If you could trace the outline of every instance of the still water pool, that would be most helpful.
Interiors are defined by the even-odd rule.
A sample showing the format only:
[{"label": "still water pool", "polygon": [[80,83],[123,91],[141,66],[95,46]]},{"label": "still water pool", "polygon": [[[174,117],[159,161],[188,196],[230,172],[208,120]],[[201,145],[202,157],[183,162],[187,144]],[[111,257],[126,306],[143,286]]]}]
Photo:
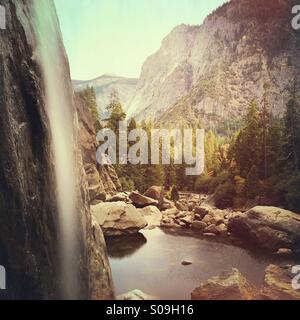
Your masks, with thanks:
[{"label": "still water pool", "polygon": [[[144,230],[139,235],[107,239],[108,249],[116,295],[122,294],[135,289],[139,289],[146,293],[157,297],[162,300],[168,299],[175,300],[189,300],[191,292],[202,282],[213,276],[219,275],[225,271],[230,271],[233,267],[238,269],[245,277],[258,286],[262,285],[266,266],[272,263],[286,263],[272,257],[235,246],[199,237],[192,233],[174,232],[157,228],[153,230]],[[184,260],[192,260],[192,265],[184,266],[180,263]]]}]

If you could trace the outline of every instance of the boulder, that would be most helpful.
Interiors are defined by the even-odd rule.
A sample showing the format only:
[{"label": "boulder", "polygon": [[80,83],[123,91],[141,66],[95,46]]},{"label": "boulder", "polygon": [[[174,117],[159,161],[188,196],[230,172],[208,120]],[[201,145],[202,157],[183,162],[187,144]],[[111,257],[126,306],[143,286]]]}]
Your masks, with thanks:
[{"label": "boulder", "polygon": [[201,221],[194,221],[192,224],[192,228],[195,229],[203,231],[207,226],[207,224]]},{"label": "boulder", "polygon": [[189,208],[188,204],[181,202],[177,202],[175,205],[178,210],[183,211],[188,211],[189,209]]},{"label": "boulder", "polygon": [[212,233],[216,235],[220,234],[220,231],[216,225],[212,224],[208,226],[204,229],[205,234],[206,233]]},{"label": "boulder", "polygon": [[132,300],[158,300],[158,298],[150,295],[146,294],[140,290],[135,289],[135,290],[129,292],[121,295],[117,297],[117,300],[123,300],[127,301]]},{"label": "boulder", "polygon": [[185,217],[181,218],[180,217],[180,221],[188,225],[192,224],[192,223],[194,219],[192,215],[191,214],[187,214]]},{"label": "boulder", "polygon": [[161,211],[168,210],[174,208],[176,208],[174,203],[173,202],[169,200],[164,198],[163,202],[160,209],[163,210]]},{"label": "boulder", "polygon": [[155,200],[159,200],[161,195],[162,187],[157,186],[153,186],[149,188],[144,194],[144,196],[151,198]]},{"label": "boulder", "polygon": [[200,219],[203,219],[208,213],[209,215],[209,209],[207,207],[197,206],[194,210],[195,214],[199,215]]},{"label": "boulder", "polygon": [[222,216],[216,216],[218,215],[214,216],[213,215],[211,222],[212,223],[216,225],[219,225],[224,224],[224,220]]},{"label": "boulder", "polygon": [[266,268],[266,272],[264,280],[264,285],[262,290],[262,294],[267,298],[271,300],[300,300],[300,291],[293,288],[292,283],[293,278],[297,275],[292,273],[292,266],[288,265],[284,267],[274,265],[270,265]]},{"label": "boulder", "polygon": [[171,219],[167,217],[163,217],[162,222],[162,224],[171,224],[172,223],[172,219]]},{"label": "boulder", "polygon": [[216,237],[216,234],[214,233],[204,233],[202,234],[206,237],[212,238]]},{"label": "boulder", "polygon": [[148,224],[148,226],[147,228],[157,227],[161,225],[162,218],[162,214],[157,207],[153,206],[149,206],[142,209],[138,209],[138,210],[143,217],[144,215],[144,217]]},{"label": "boulder", "polygon": [[227,235],[227,230],[228,232],[226,225],[223,223],[217,226],[216,227],[220,234],[223,235]]},{"label": "boulder", "polygon": [[214,277],[203,283],[197,288],[192,292],[191,296],[192,300],[252,300],[256,299],[259,295],[258,289],[251,283],[246,279],[243,276],[237,269],[232,269],[231,273],[225,273],[220,276]]},{"label": "boulder", "polygon": [[173,220],[167,219],[163,219],[161,225],[161,227],[168,228],[178,228],[182,226],[178,223],[174,223],[176,222]]},{"label": "boulder", "polygon": [[200,221],[202,220],[202,218],[199,214],[195,214],[195,220]]},{"label": "boulder", "polygon": [[180,213],[176,214],[176,218],[178,219],[185,218],[187,216],[187,212],[185,211],[183,212],[178,212]]},{"label": "boulder", "polygon": [[192,264],[192,261],[190,260],[184,260],[180,263],[184,266],[187,266]]},{"label": "boulder", "polygon": [[240,213],[233,216],[229,219],[228,228],[229,231],[236,236],[246,241],[250,241],[263,249],[273,252],[275,252],[281,248],[295,249],[299,246],[300,240],[300,216],[290,211],[274,207],[258,206],[244,213]]},{"label": "boulder", "polygon": [[127,194],[122,192],[123,193],[118,193],[114,195],[107,197],[106,202],[120,202],[118,201],[124,202],[128,202],[129,200],[129,198]]},{"label": "boulder", "polygon": [[132,192],[129,196],[129,197],[133,204],[135,206],[138,208],[143,208],[147,206],[156,206],[158,205],[158,201],[140,194],[137,192]]},{"label": "boulder", "polygon": [[202,220],[202,222],[207,223],[205,224],[210,224],[212,219],[212,215],[211,217],[208,213]]},{"label": "boulder", "polygon": [[123,202],[117,202],[113,203],[101,203],[91,207],[91,212],[96,222],[102,227],[103,231],[106,236],[115,236],[126,235],[136,233],[141,229],[147,226],[147,222],[143,216],[133,205],[127,204]]},{"label": "boulder", "polygon": [[165,216],[178,216],[179,213],[181,213],[177,210],[179,209],[173,208],[166,210],[163,212],[164,217]]}]

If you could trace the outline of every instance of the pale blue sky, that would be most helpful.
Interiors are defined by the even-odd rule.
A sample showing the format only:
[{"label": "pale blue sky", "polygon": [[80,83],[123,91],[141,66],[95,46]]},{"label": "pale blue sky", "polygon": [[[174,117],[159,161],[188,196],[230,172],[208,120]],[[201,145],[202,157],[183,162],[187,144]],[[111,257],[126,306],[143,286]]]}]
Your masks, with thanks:
[{"label": "pale blue sky", "polygon": [[228,1],[222,0],[55,0],[66,49],[69,57],[73,79],[86,80],[95,78],[105,73],[110,73],[130,77],[139,77],[142,64],[147,57],[159,49],[162,40],[175,26],[183,23],[188,24],[201,24],[206,16],[223,3]]}]

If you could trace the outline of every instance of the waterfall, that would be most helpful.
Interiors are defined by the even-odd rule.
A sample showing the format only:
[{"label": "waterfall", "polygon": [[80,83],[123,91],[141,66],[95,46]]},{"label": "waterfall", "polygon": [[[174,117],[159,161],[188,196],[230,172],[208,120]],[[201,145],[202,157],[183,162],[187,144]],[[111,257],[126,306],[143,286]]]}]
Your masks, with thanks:
[{"label": "waterfall", "polygon": [[59,260],[61,283],[61,297],[64,299],[74,299],[78,298],[79,287],[78,282],[78,250],[76,242],[77,227],[76,218],[76,170],[74,158],[74,140],[73,125],[74,115],[71,84],[69,73],[69,68],[67,60],[54,4],[52,0],[33,0],[34,11],[34,24],[37,40],[37,48],[36,55],[42,68],[42,73],[45,86],[45,91],[46,111],[49,119],[51,132],[53,157],[55,166],[56,185],[57,195],[57,202],[59,214],[59,236],[60,262]]}]

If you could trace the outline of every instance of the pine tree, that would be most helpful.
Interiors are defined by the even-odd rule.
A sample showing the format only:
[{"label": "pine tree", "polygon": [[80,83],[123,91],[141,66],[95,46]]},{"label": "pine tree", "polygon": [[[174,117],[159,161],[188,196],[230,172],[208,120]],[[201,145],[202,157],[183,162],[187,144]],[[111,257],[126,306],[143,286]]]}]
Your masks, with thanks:
[{"label": "pine tree", "polygon": [[263,173],[265,190],[267,189],[268,169],[268,143],[267,145],[270,125],[270,114],[269,109],[268,94],[269,84],[265,84],[264,87],[264,93],[262,106],[261,117],[262,139],[262,149],[263,169]]},{"label": "pine tree", "polygon": [[119,131],[119,123],[120,121],[124,121],[126,119],[126,115],[120,102],[118,95],[116,91],[113,91],[111,95],[111,101],[109,105],[108,104],[107,109],[110,113],[110,117],[107,121],[107,127],[114,131],[117,135]]},{"label": "pine tree", "polygon": [[209,173],[217,171],[220,164],[218,160],[218,153],[219,145],[218,143],[216,134],[211,130],[206,133],[205,138],[205,164],[206,172]]},{"label": "pine tree", "polygon": [[288,102],[285,116],[284,121],[285,121],[284,138],[284,144],[285,160],[289,167],[290,171],[296,170],[300,170],[300,113],[299,106],[296,95],[296,84],[294,87],[291,98]]},{"label": "pine tree", "polygon": [[95,92],[93,87],[89,87],[89,85],[86,89],[79,93],[80,97],[85,101],[91,112],[93,118],[95,130],[97,132],[102,129],[100,122],[100,118],[99,116],[97,103],[96,96]]},{"label": "pine tree", "polygon": [[281,121],[278,119],[273,118],[270,124],[270,125],[267,138],[268,150],[267,148],[268,170],[268,178],[269,178],[280,173],[282,165],[283,139],[283,127]]},{"label": "pine tree", "polygon": [[247,177],[250,171],[254,166],[259,169],[261,166],[261,141],[262,133],[260,119],[260,115],[258,107],[256,100],[252,100],[248,108],[248,112],[245,119],[245,126],[240,132],[237,138],[234,148],[234,157],[240,169],[241,173],[243,177]]},{"label": "pine tree", "polygon": [[175,202],[175,205],[176,203],[179,199],[179,193],[176,186],[173,186],[171,193],[171,200]]}]

